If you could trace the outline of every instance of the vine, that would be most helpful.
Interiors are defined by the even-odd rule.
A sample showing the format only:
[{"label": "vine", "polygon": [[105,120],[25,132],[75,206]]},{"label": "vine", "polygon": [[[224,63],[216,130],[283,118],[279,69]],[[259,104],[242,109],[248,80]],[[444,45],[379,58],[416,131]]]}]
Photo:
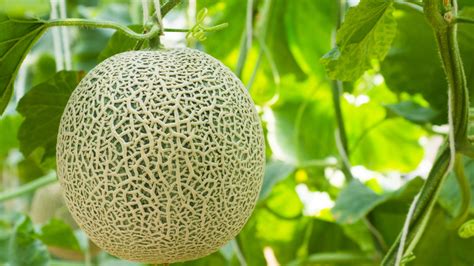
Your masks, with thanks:
[{"label": "vine", "polygon": [[48,185],[57,181],[57,178],[55,174],[49,174],[45,176],[25,184],[15,189],[10,190],[0,193],[0,202],[6,201],[15,198],[31,193],[40,188]]},{"label": "vine", "polygon": [[[428,222],[432,210],[436,202],[441,186],[447,175],[456,163],[457,168],[463,163],[459,162],[464,150],[468,150],[469,144],[467,136],[467,132],[469,120],[469,98],[466,79],[458,45],[456,34],[457,29],[454,17],[457,12],[457,4],[456,0],[451,1],[444,1],[445,14],[440,14],[440,0],[424,0],[424,12],[433,30],[444,69],[448,82],[448,102],[449,108],[448,119],[450,127],[450,133],[446,144],[441,153],[436,160],[422,189],[419,197],[418,202],[414,202],[414,209],[412,217],[407,217],[408,228],[413,228],[406,232],[406,241],[401,241],[404,234],[402,233],[395,242],[384,259],[381,265],[397,265],[396,257],[397,249],[403,249],[407,245],[404,255],[410,255],[421,237]],[[466,182],[460,182],[461,190],[466,192]],[[463,212],[461,212],[461,216],[460,220],[462,220]]]}]

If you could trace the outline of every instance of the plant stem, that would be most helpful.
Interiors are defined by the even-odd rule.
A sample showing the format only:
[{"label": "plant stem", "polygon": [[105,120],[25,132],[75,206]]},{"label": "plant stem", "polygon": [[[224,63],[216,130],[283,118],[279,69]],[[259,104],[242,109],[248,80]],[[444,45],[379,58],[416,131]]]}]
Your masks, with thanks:
[{"label": "plant stem", "polygon": [[423,13],[423,7],[415,3],[408,2],[404,1],[395,1],[394,3],[397,7],[401,7],[410,9],[415,11],[419,13]]},{"label": "plant stem", "polygon": [[[407,239],[408,247],[405,254],[409,254],[415,248],[418,241],[423,233],[435,203],[443,182],[454,162],[454,157],[458,150],[462,152],[468,146],[467,133],[469,118],[469,99],[466,79],[457,41],[456,32],[456,26],[454,21],[450,21],[449,16],[445,17],[440,13],[439,0],[424,0],[424,12],[434,31],[436,41],[441,57],[442,64],[448,81],[449,103],[449,116],[450,132],[447,145],[448,147],[444,149],[436,161],[421,192],[419,201],[415,208],[413,218],[410,223],[412,230],[408,232]],[[383,265],[393,265],[397,246],[401,244],[399,238],[390,249],[383,262]],[[460,186],[465,186],[461,181]],[[455,0],[453,6],[457,6]]]},{"label": "plant stem", "polygon": [[49,174],[45,176],[30,182],[19,187],[15,189],[10,190],[0,193],[0,202],[6,201],[8,200],[28,194],[42,187],[55,182],[57,181],[57,178],[55,174]]},{"label": "plant stem", "polygon": [[237,235],[236,238],[232,239],[231,242],[232,247],[233,247],[236,254],[238,260],[241,266],[246,266],[247,264],[247,263],[243,254],[240,247],[241,244],[240,243],[239,245],[240,241]]},{"label": "plant stem", "polygon": [[[343,89],[342,82],[338,81],[332,81],[332,98],[335,114],[337,124],[336,133],[336,138],[337,148],[342,160],[342,170],[347,181],[352,180],[353,176],[351,172],[349,158],[350,155],[348,145],[347,136],[344,123],[344,119],[341,106],[341,96]],[[336,22],[336,29],[339,29],[342,23],[345,5],[346,4],[345,0],[338,0],[338,18]],[[336,39],[334,35],[332,46],[336,46]]]},{"label": "plant stem", "polygon": [[469,214],[470,209],[471,197],[471,189],[468,178],[466,177],[465,172],[463,160],[463,155],[458,153],[456,156],[456,160],[454,166],[455,175],[457,179],[458,183],[460,187],[462,200],[461,203],[461,207],[457,217],[454,218],[450,225],[450,227],[454,229],[459,227],[465,221]]},{"label": "plant stem", "polygon": [[[407,243],[420,238],[427,221],[434,206],[442,184],[449,170],[450,160],[450,149],[445,147],[435,162],[431,170],[425,183],[422,188],[409,225],[410,230],[407,235]],[[398,248],[400,243],[401,233],[392,245],[389,251],[386,255],[381,265],[394,265]],[[410,249],[406,249],[405,253],[409,253]]]},{"label": "plant stem", "polygon": [[338,151],[341,158],[342,164],[342,170],[345,176],[347,181],[353,180],[353,176],[351,172],[351,167],[349,159],[349,150],[348,146],[346,130],[345,129],[344,120],[342,112],[341,103],[342,83],[339,81],[332,81],[332,99],[334,107],[336,122],[337,122],[336,135],[336,142]]},{"label": "plant stem", "polygon": [[180,0],[169,0],[168,2],[164,4],[161,8],[161,14],[163,18],[169,11],[170,11],[178,4],[180,3]]},{"label": "plant stem", "polygon": [[341,264],[346,265],[346,264],[355,265],[374,265],[377,261],[377,257],[361,253],[346,252],[342,252],[326,253],[322,252],[318,253],[308,256],[305,260],[300,261],[288,264],[291,265],[311,265],[315,264],[320,265],[337,265]]},{"label": "plant stem", "polygon": [[[207,27],[202,27],[202,29],[206,32],[213,32],[221,30],[227,27],[228,27],[228,23],[222,23],[215,26]],[[164,28],[164,31],[167,32],[181,32],[185,33],[190,31],[190,29],[186,29],[168,28]]]},{"label": "plant stem", "polygon": [[460,17],[456,17],[455,19],[455,23],[459,23],[474,24],[474,19],[470,18]]},{"label": "plant stem", "polygon": [[78,19],[73,18],[69,19],[61,19],[55,20],[45,21],[45,27],[66,26],[77,26],[84,27],[101,28],[105,28],[114,29],[121,32],[127,36],[134,39],[141,40],[148,40],[159,35],[161,31],[158,27],[154,27],[148,32],[143,34],[137,33],[127,27],[117,23],[108,21],[93,21],[85,19]]}]

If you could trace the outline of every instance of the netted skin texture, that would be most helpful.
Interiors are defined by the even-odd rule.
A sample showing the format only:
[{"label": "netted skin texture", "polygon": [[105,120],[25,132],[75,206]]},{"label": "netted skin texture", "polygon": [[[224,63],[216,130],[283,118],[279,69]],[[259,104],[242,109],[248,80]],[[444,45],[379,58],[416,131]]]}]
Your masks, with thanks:
[{"label": "netted skin texture", "polygon": [[185,48],[154,51],[135,51],[118,54],[102,62],[86,75],[72,94],[61,119],[57,147],[58,176],[64,191],[66,203],[77,223],[98,246],[111,254],[124,259],[148,263],[169,263],[196,259],[214,252],[237,235],[248,219],[256,203],[262,183],[265,160],[264,138],[259,118],[249,94],[238,78],[218,60],[200,51]]}]

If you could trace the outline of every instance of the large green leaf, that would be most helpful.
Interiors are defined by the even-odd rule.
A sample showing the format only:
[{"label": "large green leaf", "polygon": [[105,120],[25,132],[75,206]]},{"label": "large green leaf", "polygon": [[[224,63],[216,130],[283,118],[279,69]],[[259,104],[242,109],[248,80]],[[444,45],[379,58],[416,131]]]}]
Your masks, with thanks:
[{"label": "large green leaf", "polygon": [[38,266],[47,265],[49,260],[49,254],[45,245],[41,241],[36,238],[36,233],[29,217],[23,217],[18,220],[15,226],[14,231],[10,240],[9,249],[9,259],[10,265],[15,266],[28,266],[33,265]]},{"label": "large green leaf", "polygon": [[[120,32],[116,31],[109,40],[104,50],[100,54],[98,60],[102,61],[109,57],[119,53],[129,51],[134,49],[138,42],[136,39],[133,39]],[[139,25],[132,25],[128,27],[136,32],[143,32],[143,26]]]},{"label": "large green leaf", "polygon": [[383,202],[388,198],[389,194],[384,194],[380,195],[376,193],[357,180],[352,180],[347,187],[344,188],[337,199],[335,205],[332,210],[333,215],[336,220],[341,223],[349,223],[351,224],[357,222],[378,205]]},{"label": "large green leaf", "polygon": [[304,238],[308,224],[308,219],[302,216],[303,206],[295,190],[295,183],[293,179],[287,179],[275,186],[266,203],[267,208],[262,209],[256,213],[257,221],[256,229],[257,233],[256,237],[261,241],[264,246],[270,246],[274,252],[279,262],[285,264],[295,258],[299,249],[304,243]]},{"label": "large green leaf", "polygon": [[[217,25],[226,22],[230,25],[224,30],[212,33],[205,42],[202,43],[207,53],[221,60],[225,59],[238,48],[241,43],[242,34],[245,27],[246,9],[246,1],[226,1],[204,0],[202,1],[197,1],[197,9],[208,8],[209,12],[209,25]],[[235,59],[238,58],[236,54]]]},{"label": "large green leaf", "polygon": [[[281,32],[285,29],[285,23],[284,18],[287,11],[287,6],[290,1],[282,0],[272,0],[268,20],[268,29],[266,33],[266,43],[276,65],[280,75],[292,74],[299,78],[305,77],[300,67],[291,53],[286,35]],[[256,34],[262,34],[261,32]]]},{"label": "large green leaf", "polygon": [[[461,203],[461,192],[456,178],[454,173],[450,173],[446,180],[443,184],[438,200],[441,207],[442,207],[454,218],[459,211]],[[465,174],[469,181],[470,186],[472,195],[474,195],[474,160],[466,158],[464,166],[465,166]],[[471,204],[470,211],[474,214],[474,197],[471,197]]]},{"label": "large green leaf", "polygon": [[463,239],[458,235],[457,230],[453,230],[449,228],[449,222],[443,209],[436,206],[432,213],[426,229],[413,253],[417,258],[407,265],[445,265],[468,266],[474,264],[474,253],[472,252],[474,245],[474,238]]},{"label": "large green leaf", "polygon": [[362,0],[358,6],[350,8],[346,15],[345,20],[337,34],[337,46],[323,57],[321,61],[325,66],[329,77],[334,80],[352,81],[358,79],[364,72],[372,67],[371,60],[383,60],[389,50],[396,33],[396,23],[393,16],[393,1],[389,0]]},{"label": "large green leaf", "polygon": [[51,246],[68,249],[81,252],[81,249],[79,243],[76,237],[75,237],[73,229],[67,224],[61,220],[53,218],[41,227],[41,231],[37,237],[46,245]]},{"label": "large green leaf", "polygon": [[271,160],[266,163],[265,170],[264,178],[261,191],[259,197],[259,201],[261,201],[268,197],[273,187],[277,183],[290,175],[296,168],[292,165],[279,160]]},{"label": "large green leaf", "polygon": [[395,241],[399,234],[406,217],[409,207],[415,196],[420,190],[424,181],[420,178],[415,178],[400,189],[396,191],[384,202],[375,208],[369,213],[368,217],[371,222],[379,231],[388,246]]},{"label": "large green leaf", "polygon": [[374,251],[375,251],[375,247],[374,240],[366,224],[361,219],[357,222],[352,224],[347,224],[342,226],[343,230],[346,235],[347,236],[356,243],[357,243],[360,249],[365,252],[370,253]]},{"label": "large green leaf", "polygon": [[313,84],[312,80],[302,83],[292,81],[282,80],[282,91],[280,95],[280,101],[270,109],[265,109],[264,119],[267,123],[269,146],[271,147],[275,157],[282,160],[296,165],[315,159],[324,159],[329,156],[336,154],[336,150],[334,134],[335,127],[333,111],[330,92],[327,87],[319,86]]},{"label": "large green leaf", "polygon": [[[447,82],[442,68],[433,33],[422,13],[409,9],[401,8],[397,13],[396,19],[398,26],[398,32],[393,45],[386,58],[381,65],[381,71],[389,88],[395,92],[407,92],[411,94],[422,94],[425,99],[430,103],[430,107],[438,111],[438,115],[431,120],[436,123],[442,123],[446,122],[447,116]],[[466,71],[470,93],[474,94],[474,49],[472,45],[474,41],[474,26],[466,25],[459,25],[458,37],[461,53]],[[461,15],[474,17],[474,8],[462,10]]]},{"label": "large green leaf", "polygon": [[384,105],[391,114],[396,115],[403,117],[408,120],[417,123],[427,123],[433,120],[439,113],[430,108],[424,107],[412,101],[404,101],[399,103]]},{"label": "large green leaf", "polygon": [[[466,73],[466,75],[469,91],[470,89],[470,95],[474,95],[474,40],[474,24],[460,24],[458,27],[458,33],[457,33],[461,54]],[[467,7],[460,11],[458,15],[469,18],[474,19],[474,4],[470,3],[472,7]],[[474,100],[471,100],[471,106],[474,106]]]},{"label": "large green leaf", "polygon": [[327,51],[331,49],[331,43],[332,35],[337,19],[337,1],[327,0],[320,0],[316,1],[310,0],[299,0],[297,1],[287,1],[287,6],[285,16],[286,31],[288,38],[288,43],[292,53],[300,66],[307,73],[314,73],[320,75],[324,75],[324,69],[319,60]]},{"label": "large green leaf", "polygon": [[9,249],[9,240],[11,236],[11,228],[12,230],[10,223],[7,221],[2,219],[1,221],[0,219],[0,250],[4,252],[0,252],[0,263],[5,263],[8,261]]},{"label": "large green leaf", "polygon": [[416,178],[403,186],[398,190],[381,194],[377,194],[373,191],[357,180],[352,180],[347,187],[342,190],[332,210],[333,215],[337,222],[342,223],[347,223],[352,224],[364,217],[376,207],[381,204],[389,200],[399,197],[408,191],[412,191],[414,188],[418,188],[422,182],[421,178]]},{"label": "large green leaf", "polygon": [[358,251],[359,249],[358,245],[349,237],[345,234],[343,228],[338,225],[338,224],[331,222],[315,219],[314,219],[312,223],[312,231],[309,239],[308,246],[308,253],[310,254],[325,253],[329,252],[352,251]]},{"label": "large green leaf", "polygon": [[[359,105],[343,100],[343,108],[350,150],[350,157],[352,165],[362,165],[372,170],[381,171],[398,171],[403,173],[413,171],[419,164],[423,157],[424,151],[418,140],[426,133],[420,126],[411,123],[400,117],[388,117],[386,109],[380,104],[384,103],[377,99],[378,95],[372,95],[368,103]],[[383,95],[383,88],[376,88],[379,92],[374,91],[373,94],[378,93]]]},{"label": "large green leaf", "polygon": [[16,115],[11,115],[5,116],[0,119],[0,160],[3,160],[4,157],[7,156],[10,150],[18,147],[18,141],[16,137],[18,129],[22,120],[19,115],[15,114]]},{"label": "large green leaf", "polygon": [[251,217],[239,234],[236,239],[241,243],[240,247],[248,265],[263,265],[266,263],[263,252],[264,246],[262,242],[257,236],[257,228],[258,218],[256,214],[258,210],[256,210]]},{"label": "large green leaf", "polygon": [[45,30],[45,23],[39,20],[33,19],[19,18],[17,19],[11,18],[0,12],[0,67],[1,71],[0,76],[0,114],[2,114],[10,100],[13,90],[14,81],[19,68],[24,58],[38,38],[42,35]]},{"label": "large green leaf", "polygon": [[55,154],[56,138],[60,120],[62,114],[70,95],[77,85],[83,76],[83,72],[67,71],[59,72],[49,80],[34,87],[20,100],[17,109],[25,118],[19,130],[18,136],[20,143],[20,149],[25,156],[29,155],[33,151],[37,148],[42,147],[45,151],[45,157],[51,156]]}]

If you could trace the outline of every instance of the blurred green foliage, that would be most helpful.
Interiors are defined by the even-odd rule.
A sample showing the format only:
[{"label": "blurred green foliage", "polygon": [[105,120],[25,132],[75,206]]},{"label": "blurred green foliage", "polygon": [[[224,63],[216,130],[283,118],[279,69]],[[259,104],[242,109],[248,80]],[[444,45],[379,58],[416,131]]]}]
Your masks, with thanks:
[{"label": "blurred green foliage", "polygon": [[[376,265],[399,234],[411,202],[423,184],[423,179],[413,174],[422,161],[425,151],[420,141],[441,137],[432,127],[446,122],[447,90],[432,33],[421,13],[389,1],[363,0],[358,8],[352,8],[345,27],[338,33],[338,46],[329,53],[338,15],[336,1],[328,0],[311,1],[255,0],[252,11],[252,45],[246,52],[246,0],[197,0],[197,9],[209,8],[209,24],[230,23],[225,30],[209,34],[205,42],[192,44],[217,58],[233,70],[242,69],[242,78],[256,104],[264,126],[267,148],[267,164],[262,192],[255,211],[240,234],[220,251],[201,259],[175,265],[240,265],[244,260],[249,265],[264,265],[274,260],[283,265]],[[9,107],[0,120],[0,190],[31,181],[54,169],[55,138],[62,109],[81,76],[102,60],[118,52],[132,49],[137,43],[123,35],[106,30],[70,28],[73,71],[56,73],[51,34],[47,33],[33,48],[23,66],[24,88],[16,87]],[[74,231],[55,217],[44,225],[34,225],[27,216],[17,213],[29,211],[30,197],[25,197],[12,202],[0,203],[0,262],[12,265],[83,265],[87,262],[65,261],[50,255],[46,246],[52,245],[74,250],[86,250],[80,231]],[[427,229],[414,253],[416,259],[409,265],[473,265],[474,238],[464,240],[458,237],[456,231],[448,229],[448,223],[456,214],[459,207],[459,187],[451,175],[444,186]],[[141,24],[139,4],[123,0],[67,0],[69,17],[110,20],[129,25]],[[341,171],[342,159],[338,153],[335,138],[336,125],[331,92],[331,81],[327,76],[324,65],[328,67],[330,76],[347,80],[341,104],[346,126],[351,164],[365,170],[355,174],[357,180],[345,181]],[[16,0],[0,0],[1,11],[17,16],[25,15],[48,19],[49,1]],[[459,28],[459,38],[471,90],[474,86],[474,25],[464,25]],[[184,1],[163,22],[192,27],[187,14],[189,3]],[[34,29],[10,25],[3,30],[0,17],[1,42],[6,37],[21,37]],[[91,261],[100,265],[138,265],[118,260],[103,252]],[[165,33],[163,41],[174,39],[175,45],[184,45],[184,33]],[[473,1],[460,1],[463,16],[474,17]],[[13,69],[20,59],[17,53],[8,70]],[[0,76],[0,92],[8,91]],[[473,166],[470,160],[465,166],[470,174]],[[133,26],[134,30],[141,31],[141,26]]]}]

